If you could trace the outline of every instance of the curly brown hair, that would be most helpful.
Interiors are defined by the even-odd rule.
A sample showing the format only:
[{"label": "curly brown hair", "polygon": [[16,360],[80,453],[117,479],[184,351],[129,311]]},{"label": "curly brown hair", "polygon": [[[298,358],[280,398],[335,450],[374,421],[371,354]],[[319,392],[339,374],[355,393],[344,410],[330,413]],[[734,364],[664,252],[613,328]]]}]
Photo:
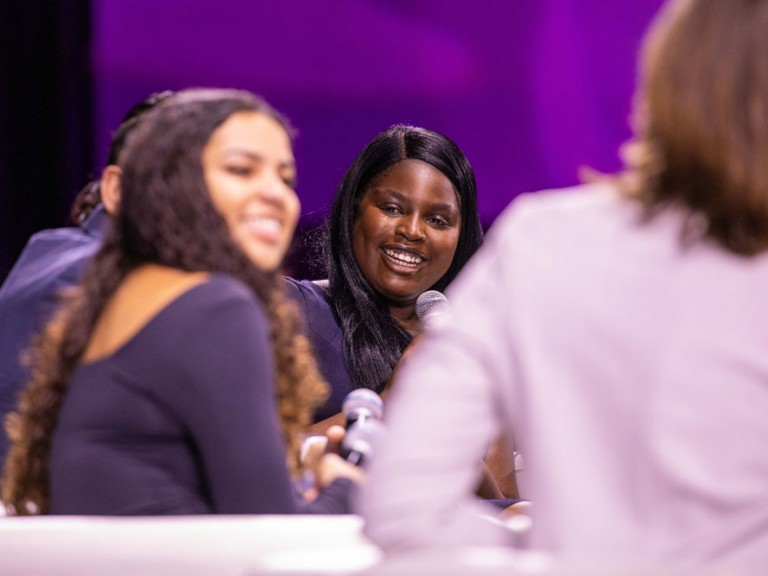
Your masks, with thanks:
[{"label": "curly brown hair", "polygon": [[295,478],[301,471],[299,456],[302,433],[311,420],[313,409],[327,397],[328,385],[320,376],[307,339],[302,333],[300,314],[295,304],[282,293],[278,272],[265,272],[254,265],[233,241],[225,222],[213,206],[205,182],[201,159],[203,150],[212,133],[235,112],[252,111],[268,115],[293,134],[287,121],[264,101],[245,91],[191,89],[175,94],[147,114],[128,139],[123,167],[121,207],[114,227],[87,268],[79,285],[67,296],[65,303],[41,334],[33,351],[33,371],[15,414],[7,421],[8,432],[13,444],[6,461],[2,496],[15,514],[44,513],[48,510],[48,462],[52,437],[71,374],[78,363],[102,309],[129,272],[144,264],[153,263],[188,271],[218,272],[230,275],[249,286],[266,307],[271,326],[276,368],[276,391],[278,410],[287,448],[288,466]]}]

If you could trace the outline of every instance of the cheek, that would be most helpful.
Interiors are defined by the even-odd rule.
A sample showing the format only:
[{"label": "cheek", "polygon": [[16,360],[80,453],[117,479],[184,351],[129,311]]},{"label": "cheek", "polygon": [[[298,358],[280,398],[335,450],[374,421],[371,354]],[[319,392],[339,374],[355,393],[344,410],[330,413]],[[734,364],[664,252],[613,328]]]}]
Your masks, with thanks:
[{"label": "cheek", "polygon": [[363,211],[356,219],[353,225],[352,232],[352,242],[355,254],[359,260],[366,250],[370,248],[370,243],[375,222],[368,215],[368,211]]},{"label": "cheek", "polygon": [[301,210],[301,204],[298,196],[294,194],[292,198],[289,200],[288,207],[287,211],[289,215],[289,219],[291,226],[291,235],[294,233],[300,216]]},{"label": "cheek", "polygon": [[234,221],[236,220],[239,200],[239,196],[230,184],[226,178],[218,178],[214,175],[206,178],[206,182],[211,202],[214,208],[222,217],[226,222],[230,232],[233,232]]},{"label": "cheek", "polygon": [[390,220],[381,216],[378,212],[371,209],[365,211],[361,216],[355,226],[356,234],[362,241],[373,244],[384,238],[388,238],[393,235],[394,223]]},{"label": "cheek", "polygon": [[215,178],[212,178],[206,175],[205,181],[212,205],[220,214],[224,214],[226,206],[223,201],[219,186]]},{"label": "cheek", "polygon": [[441,255],[441,262],[444,268],[444,273],[447,271],[451,264],[455,255],[458,244],[459,235],[457,234],[450,235],[442,239],[442,241],[438,247]]},{"label": "cheek", "polygon": [[366,261],[365,254],[365,244],[363,231],[360,229],[359,222],[354,225],[352,232],[352,243],[353,255],[359,266]]}]

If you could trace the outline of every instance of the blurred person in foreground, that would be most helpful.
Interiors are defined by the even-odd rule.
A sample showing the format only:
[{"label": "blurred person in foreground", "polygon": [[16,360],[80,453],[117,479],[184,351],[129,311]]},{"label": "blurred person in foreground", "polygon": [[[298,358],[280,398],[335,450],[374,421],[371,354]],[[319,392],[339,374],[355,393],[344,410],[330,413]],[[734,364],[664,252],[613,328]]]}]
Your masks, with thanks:
[{"label": "blurred person in foreground", "polygon": [[[76,196],[71,209],[71,219],[78,226],[40,231],[31,237],[5,281],[0,288],[0,419],[13,410],[18,393],[29,376],[29,367],[24,361],[24,352],[32,346],[34,335],[41,330],[60,301],[62,291],[76,284],[89,260],[101,245],[110,217],[116,213],[119,197],[119,158],[127,136],[135,127],[144,113],[171,93],[167,91],[153,94],[130,109],[113,135],[105,168],[99,178],[88,183]],[[0,435],[0,464],[4,460],[7,449],[7,439],[4,430]]]},{"label": "blurred person in foreground", "polygon": [[296,173],[290,128],[283,117],[258,97],[241,91],[193,89],[176,93],[147,113],[127,141],[120,181],[120,206],[115,224],[78,285],[43,333],[33,354],[33,375],[8,426],[13,443],[6,462],[3,497],[14,513],[129,515],[345,512],[351,481],[361,472],[331,453],[313,463],[320,494],[311,504],[300,500],[291,478],[301,476],[300,441],[315,406],[326,398],[327,386],[318,372],[306,338],[301,335],[299,310],[282,293],[278,270],[294,233],[300,206],[294,188]]},{"label": "blurred person in foreground", "polygon": [[721,569],[742,575],[763,573],[768,561],[768,351],[768,113],[768,0],[672,0],[663,7],[645,38],[635,113],[635,139],[625,151],[625,171],[617,177],[567,190],[526,195],[514,201],[493,226],[484,245],[447,292],[452,304],[449,320],[425,338],[400,370],[388,404],[389,437],[378,450],[360,503],[367,536],[391,554],[435,547],[447,550],[476,545],[509,545],[512,533],[474,513],[472,463],[499,429],[511,434],[526,457],[534,524],[526,545],[565,565],[604,565],[630,568]]}]

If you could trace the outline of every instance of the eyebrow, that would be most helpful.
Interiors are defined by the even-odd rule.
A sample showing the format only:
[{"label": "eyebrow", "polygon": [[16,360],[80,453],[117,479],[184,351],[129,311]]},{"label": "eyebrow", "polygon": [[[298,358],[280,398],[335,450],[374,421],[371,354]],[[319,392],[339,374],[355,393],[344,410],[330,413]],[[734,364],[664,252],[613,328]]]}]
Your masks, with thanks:
[{"label": "eyebrow", "polygon": [[[388,187],[375,187],[371,190],[377,195],[388,194],[403,202],[410,202],[411,200],[407,195]],[[429,205],[431,210],[452,212],[459,213],[460,211],[460,206],[458,200],[458,194],[457,197],[457,204],[455,205],[447,203],[433,203]]]},{"label": "eyebrow", "polygon": [[[256,162],[264,162],[264,156],[250,150],[243,148],[232,148],[224,150],[222,157],[225,159],[232,156],[244,156]],[[281,161],[279,164],[280,167],[296,168],[296,163],[294,158],[289,161]]]}]

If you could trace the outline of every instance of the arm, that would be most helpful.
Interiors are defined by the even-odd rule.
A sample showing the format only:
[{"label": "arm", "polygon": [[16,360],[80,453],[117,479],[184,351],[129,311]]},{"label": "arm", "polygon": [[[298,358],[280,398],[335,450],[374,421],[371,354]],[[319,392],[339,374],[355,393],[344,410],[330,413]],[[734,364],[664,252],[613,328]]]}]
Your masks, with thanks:
[{"label": "arm", "polygon": [[484,461],[484,467],[487,473],[493,480],[502,496],[495,496],[495,498],[502,498],[515,499],[520,498],[517,482],[513,456],[506,438],[502,435],[497,438],[493,443]]},{"label": "arm", "polygon": [[[227,279],[213,279],[200,295],[201,302],[193,302],[185,313],[193,320],[179,334],[181,341],[177,346],[184,358],[185,378],[178,383],[169,402],[176,406],[198,452],[214,512],[221,513],[256,513],[281,514],[305,511],[297,499],[287,470],[285,449],[276,406],[272,349],[267,318],[263,309],[252,294],[239,284]],[[342,501],[347,492],[342,487],[323,499],[327,511],[345,511],[346,503]]]},{"label": "arm", "polygon": [[[501,436],[493,444],[484,459],[480,464],[480,478],[475,494],[482,499],[515,499],[519,498],[515,475],[514,466],[509,464],[510,460],[505,451],[507,445]],[[407,362],[407,357],[418,345],[421,337],[417,336],[404,352],[392,373],[385,389],[381,394],[382,398],[386,400],[392,386],[397,379],[398,370]]]},{"label": "arm", "polygon": [[345,415],[341,412],[339,412],[334,415],[323,420],[310,425],[307,429],[307,433],[309,436],[318,435],[323,435],[333,426],[344,426],[346,421]]}]

